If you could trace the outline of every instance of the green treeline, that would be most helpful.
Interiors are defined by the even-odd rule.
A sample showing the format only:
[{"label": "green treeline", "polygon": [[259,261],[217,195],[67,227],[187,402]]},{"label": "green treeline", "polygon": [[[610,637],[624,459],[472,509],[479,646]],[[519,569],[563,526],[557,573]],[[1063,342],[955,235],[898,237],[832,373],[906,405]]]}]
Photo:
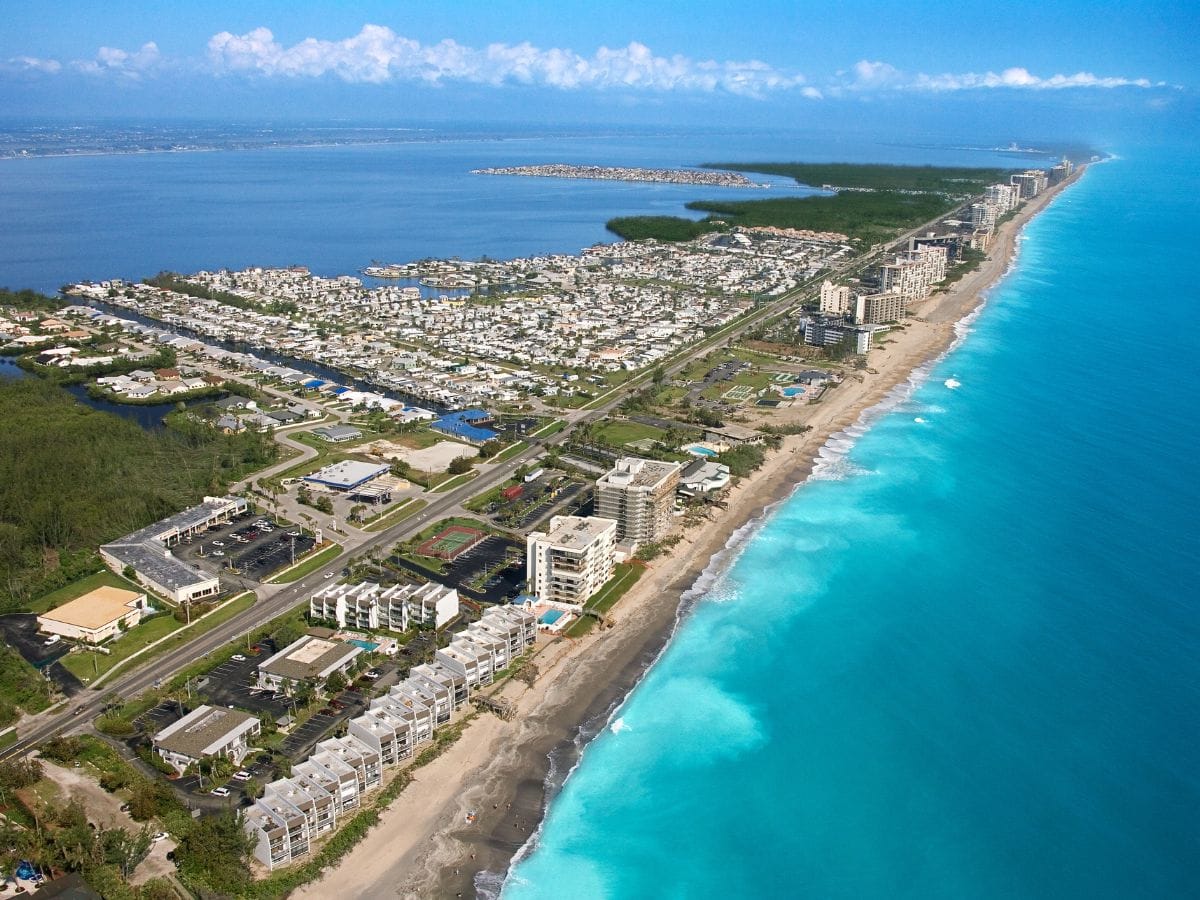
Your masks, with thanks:
[{"label": "green treeline", "polygon": [[232,481],[272,461],[277,451],[271,436],[254,432],[223,436],[206,425],[181,418],[175,428],[148,433],[132,422],[82,405],[56,385],[32,379],[0,380],[0,533],[0,612],[18,609],[37,596],[100,568],[95,547],[199,501],[205,494],[218,494]]},{"label": "green treeline", "polygon": [[1013,170],[997,168],[975,168],[839,163],[704,163],[701,167],[791,177],[800,184],[817,187],[828,184],[838,187],[868,188],[886,191],[918,190],[944,192],[961,195],[981,192],[986,186],[1002,181],[1006,183]]},{"label": "green treeline", "polygon": [[17,720],[21,711],[35,713],[47,708],[50,702],[49,684],[20,655],[16,650],[0,644],[0,729],[9,726]]},{"label": "green treeline", "polygon": [[688,209],[711,213],[707,218],[699,222],[673,217],[626,217],[608,221],[607,228],[626,240],[656,239],[667,241],[689,240],[703,233],[724,230],[731,226],[768,226],[844,233],[854,240],[869,244],[886,240],[903,230],[917,225],[955,208],[957,203],[935,194],[905,194],[889,191],[867,193],[845,192],[834,195],[747,201],[697,201],[686,204]]},{"label": "green treeline", "polygon": [[214,300],[223,304],[243,309],[249,309],[277,315],[289,315],[297,312],[299,308],[296,302],[277,300],[266,304],[254,301],[230,292],[215,290],[191,283],[183,279],[178,273],[164,271],[152,278],[144,279],[142,283],[202,299]]},{"label": "green treeline", "polygon": [[0,288],[0,306],[9,306],[22,310],[43,310],[48,312],[60,310],[65,304],[60,300],[29,289],[25,289],[18,291],[12,291],[6,288]]}]

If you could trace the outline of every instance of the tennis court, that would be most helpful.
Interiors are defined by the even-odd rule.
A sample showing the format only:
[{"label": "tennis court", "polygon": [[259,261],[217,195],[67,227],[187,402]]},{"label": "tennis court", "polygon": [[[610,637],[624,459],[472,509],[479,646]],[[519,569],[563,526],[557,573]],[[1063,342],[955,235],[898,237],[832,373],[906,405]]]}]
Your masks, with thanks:
[{"label": "tennis court", "polygon": [[747,400],[756,393],[755,388],[745,385],[739,385],[729,389],[723,396],[724,400],[735,403],[740,403]]},{"label": "tennis court", "polygon": [[451,561],[478,543],[486,537],[486,532],[458,525],[452,525],[420,544],[416,551],[422,556]]}]

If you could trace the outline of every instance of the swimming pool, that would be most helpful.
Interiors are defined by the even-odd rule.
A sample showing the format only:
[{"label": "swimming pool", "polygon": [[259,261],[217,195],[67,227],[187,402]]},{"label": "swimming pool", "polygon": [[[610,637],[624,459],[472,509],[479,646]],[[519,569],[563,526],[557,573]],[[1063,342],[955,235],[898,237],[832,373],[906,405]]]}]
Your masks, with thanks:
[{"label": "swimming pool", "polygon": [[554,625],[564,614],[561,610],[551,609],[545,612],[540,616],[539,621],[541,624],[550,625]]},{"label": "swimming pool", "polygon": [[379,646],[379,644],[359,639],[350,639],[348,642],[361,648],[367,652],[374,652]]},{"label": "swimming pool", "polygon": [[793,386],[793,387],[782,388],[782,394],[787,397],[794,397],[802,395],[806,392],[806,388]]},{"label": "swimming pool", "polygon": [[691,445],[693,446],[684,447],[685,452],[698,456],[714,457],[718,455],[717,451],[710,448],[699,445]]}]

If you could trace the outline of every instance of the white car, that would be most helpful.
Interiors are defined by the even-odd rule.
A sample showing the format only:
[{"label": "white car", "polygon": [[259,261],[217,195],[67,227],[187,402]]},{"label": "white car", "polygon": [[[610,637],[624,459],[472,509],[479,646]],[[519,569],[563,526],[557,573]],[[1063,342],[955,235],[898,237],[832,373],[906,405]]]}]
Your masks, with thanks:
[{"label": "white car", "polygon": [[325,580],[326,579],[330,579],[335,577],[336,573],[334,572],[329,572],[324,575]]},{"label": "white car", "polygon": [[240,770],[231,777],[234,779],[242,782],[249,781],[252,777],[251,773],[245,770]]},{"label": "white car", "polygon": [[56,634],[44,641],[44,646],[49,647],[54,645],[61,640],[61,636]]},{"label": "white car", "polygon": [[225,543],[219,540],[215,540],[211,542],[213,546],[220,547],[224,547]]},{"label": "white car", "polygon": [[169,834],[165,832],[159,832],[151,837],[151,843],[157,843],[168,838]]},{"label": "white car", "polygon": [[246,656],[240,653],[232,655],[231,659],[234,661],[241,662],[246,660]]},{"label": "white car", "polygon": [[224,551],[218,550],[214,551],[210,554],[214,557],[224,557],[225,555]]},{"label": "white car", "polygon": [[213,789],[210,793],[215,796],[220,797],[228,797],[230,793],[229,787],[221,786]]}]

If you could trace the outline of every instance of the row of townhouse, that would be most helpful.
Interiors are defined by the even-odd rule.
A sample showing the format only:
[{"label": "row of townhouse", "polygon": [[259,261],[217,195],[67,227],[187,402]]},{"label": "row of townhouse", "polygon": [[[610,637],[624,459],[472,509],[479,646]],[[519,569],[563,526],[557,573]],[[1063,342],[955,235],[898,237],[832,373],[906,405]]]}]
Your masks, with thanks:
[{"label": "row of townhouse", "polygon": [[536,616],[522,608],[507,606],[492,608],[456,638],[447,649],[436,651],[434,663],[415,666],[407,678],[382,697],[374,698],[365,712],[347,722],[347,735],[318,742],[308,759],[295,765],[291,776],[268,783],[261,798],[245,811],[245,828],[255,842],[254,857],[270,870],[309,856],[316,838],[336,830],[339,822],[362,806],[367,795],[381,787],[385,771],[412,757],[420,745],[432,741],[436,730],[450,721],[454,712],[469,702],[472,690],[492,682],[495,675],[536,640]]},{"label": "row of townhouse", "polygon": [[399,584],[385,588],[374,582],[367,581],[356,584],[337,584],[319,590],[310,597],[310,618],[335,622],[341,628],[405,631],[414,623],[441,628],[459,613],[459,599],[457,590],[434,582],[423,584]]}]

